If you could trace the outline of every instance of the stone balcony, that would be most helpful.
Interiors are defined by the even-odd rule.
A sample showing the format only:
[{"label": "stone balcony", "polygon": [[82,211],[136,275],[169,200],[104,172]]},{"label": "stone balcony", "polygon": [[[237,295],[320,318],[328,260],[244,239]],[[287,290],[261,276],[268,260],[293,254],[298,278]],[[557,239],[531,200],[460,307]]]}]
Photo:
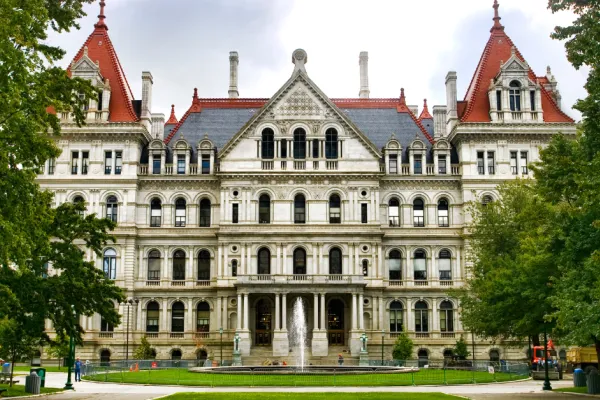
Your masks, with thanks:
[{"label": "stone balcony", "polygon": [[161,280],[139,280],[135,282],[135,289],[165,289],[169,288],[178,289],[208,289],[217,287],[217,280],[175,280],[163,279]]},{"label": "stone balcony", "polygon": [[346,287],[351,286],[366,286],[366,282],[363,275],[334,274],[320,275],[307,275],[303,274],[291,275],[265,275],[259,274],[257,275],[239,275],[235,284],[236,287],[248,286],[284,285],[288,287],[321,285]]}]

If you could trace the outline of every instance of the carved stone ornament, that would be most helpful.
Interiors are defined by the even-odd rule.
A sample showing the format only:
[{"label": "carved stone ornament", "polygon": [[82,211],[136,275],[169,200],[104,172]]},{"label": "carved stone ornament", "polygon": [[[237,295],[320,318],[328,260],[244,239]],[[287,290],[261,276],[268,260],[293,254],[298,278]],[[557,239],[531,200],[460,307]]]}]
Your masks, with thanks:
[{"label": "carved stone ornament", "polygon": [[284,116],[317,116],[322,115],[323,112],[320,106],[316,103],[305,89],[300,87],[293,92],[277,110],[277,114]]}]

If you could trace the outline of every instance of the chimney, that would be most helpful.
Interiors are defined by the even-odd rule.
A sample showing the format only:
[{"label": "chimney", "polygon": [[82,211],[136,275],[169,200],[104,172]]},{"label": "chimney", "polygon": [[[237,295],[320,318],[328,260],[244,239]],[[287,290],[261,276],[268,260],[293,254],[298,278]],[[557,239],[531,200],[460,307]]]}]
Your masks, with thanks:
[{"label": "chimney", "polygon": [[446,93],[447,103],[446,126],[446,131],[448,135],[458,122],[457,103],[457,73],[454,71],[449,71],[446,77]]},{"label": "chimney", "polygon": [[434,131],[434,137],[437,138],[446,136],[446,126],[447,106],[434,106],[433,109]]},{"label": "chimney", "polygon": [[231,51],[229,59],[230,61],[230,84],[228,93],[230,98],[239,98],[238,83],[238,69],[239,59],[237,51]]},{"label": "chimney", "polygon": [[153,78],[151,72],[144,71],[142,74],[142,98],[141,111],[140,118],[142,123],[150,133],[152,130],[152,118],[151,114],[152,102],[152,94]]},{"label": "chimney", "polygon": [[151,115],[152,119],[152,130],[151,134],[153,138],[165,139],[164,138],[164,137],[165,114],[160,113],[156,113]]},{"label": "chimney", "polygon": [[368,99],[370,94],[368,78],[368,52],[364,51],[360,53],[359,57],[360,73],[360,87],[359,98]]}]

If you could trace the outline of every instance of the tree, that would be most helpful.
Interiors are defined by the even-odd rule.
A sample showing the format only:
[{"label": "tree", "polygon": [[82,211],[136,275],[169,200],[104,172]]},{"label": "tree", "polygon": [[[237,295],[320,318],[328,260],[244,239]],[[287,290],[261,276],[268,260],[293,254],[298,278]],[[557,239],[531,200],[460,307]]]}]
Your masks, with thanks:
[{"label": "tree", "polygon": [[45,349],[47,354],[52,357],[57,358],[58,362],[58,368],[60,371],[62,361],[69,356],[69,349],[70,351],[68,339],[64,338],[58,338],[54,341]]},{"label": "tree", "polygon": [[[60,132],[60,122],[57,113],[70,112],[78,125],[84,122],[83,105],[98,94],[89,82],[81,79],[71,79],[65,70],[54,64],[66,54],[59,48],[47,43],[47,30],[62,32],[78,27],[76,20],[84,15],[82,5],[93,0],[31,0],[25,1],[7,0],[0,3],[0,117],[0,318],[14,320],[17,327],[29,330],[18,335],[36,337],[43,341],[48,339],[43,330],[43,318],[52,320],[59,337],[74,334],[76,341],[81,342],[81,329],[77,322],[79,316],[100,313],[105,320],[115,324],[120,322],[112,301],[122,301],[121,291],[103,276],[93,263],[85,261],[85,246],[99,256],[104,245],[114,239],[105,232],[114,228],[112,222],[97,219],[93,214],[83,218],[77,214],[84,206],[63,205],[54,209],[52,193],[41,190],[36,181],[37,175],[48,159],[58,157],[59,150],[54,143]],[[48,265],[59,273],[47,277],[45,272]]]},{"label": "tree", "polygon": [[32,358],[42,345],[42,342],[38,336],[32,336],[28,335],[29,328],[20,325],[17,321],[5,318],[0,321],[0,357],[10,361],[11,365],[10,378],[9,386],[12,387],[14,368],[15,363],[21,361]]},{"label": "tree", "polygon": [[408,336],[405,331],[399,333],[393,347],[392,356],[394,360],[409,360],[412,358],[413,350],[414,345],[412,340]]},{"label": "tree", "polygon": [[464,360],[468,358],[471,354],[468,350],[468,346],[463,336],[461,334],[461,337],[457,341],[455,346],[453,350],[454,356],[455,356],[460,360]]},{"label": "tree", "polygon": [[150,345],[145,335],[141,339],[140,344],[135,350],[133,355],[134,359],[141,360],[147,360],[154,359],[156,354],[154,349]]},{"label": "tree", "polygon": [[549,299],[554,291],[550,278],[557,273],[550,236],[554,228],[550,222],[551,208],[537,197],[534,180],[516,180],[498,186],[500,200],[488,204],[472,203],[467,207],[473,221],[468,225],[468,233],[465,237],[471,247],[469,255],[470,266],[465,286],[452,292],[460,301],[462,312],[462,320],[466,329],[486,338],[500,339],[536,337],[553,326],[545,317],[555,311]]}]

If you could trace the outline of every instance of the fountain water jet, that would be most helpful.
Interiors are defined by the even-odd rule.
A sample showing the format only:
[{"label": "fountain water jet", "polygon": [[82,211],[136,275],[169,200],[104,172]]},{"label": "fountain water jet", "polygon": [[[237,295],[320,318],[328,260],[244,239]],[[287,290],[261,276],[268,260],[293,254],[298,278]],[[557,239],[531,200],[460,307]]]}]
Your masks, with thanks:
[{"label": "fountain water jet", "polygon": [[291,329],[289,333],[290,337],[290,346],[293,348],[296,355],[296,363],[297,367],[303,370],[305,366],[305,355],[307,336],[307,327],[306,320],[305,305],[301,297],[298,297],[294,303],[292,316]]}]

